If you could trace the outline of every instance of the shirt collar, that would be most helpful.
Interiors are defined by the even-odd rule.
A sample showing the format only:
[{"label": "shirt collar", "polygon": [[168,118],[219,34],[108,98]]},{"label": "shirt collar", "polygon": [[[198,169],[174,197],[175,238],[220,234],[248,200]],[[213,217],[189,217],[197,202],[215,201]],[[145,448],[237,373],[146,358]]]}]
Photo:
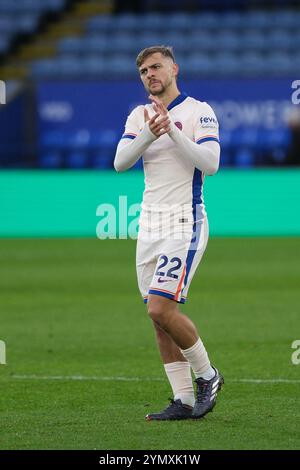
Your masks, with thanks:
[{"label": "shirt collar", "polygon": [[183,92],[184,93],[180,93],[167,107],[167,108],[169,111],[176,106],[182,103],[187,97],[188,96],[187,93]]}]

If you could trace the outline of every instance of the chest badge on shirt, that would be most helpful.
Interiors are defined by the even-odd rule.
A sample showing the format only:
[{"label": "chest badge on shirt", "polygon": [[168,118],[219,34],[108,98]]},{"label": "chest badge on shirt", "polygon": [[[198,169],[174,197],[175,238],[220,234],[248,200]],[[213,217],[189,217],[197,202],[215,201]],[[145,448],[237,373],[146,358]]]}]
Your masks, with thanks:
[{"label": "chest badge on shirt", "polygon": [[173,124],[177,125],[175,126],[181,130],[183,129],[183,126],[181,122],[177,121]]}]

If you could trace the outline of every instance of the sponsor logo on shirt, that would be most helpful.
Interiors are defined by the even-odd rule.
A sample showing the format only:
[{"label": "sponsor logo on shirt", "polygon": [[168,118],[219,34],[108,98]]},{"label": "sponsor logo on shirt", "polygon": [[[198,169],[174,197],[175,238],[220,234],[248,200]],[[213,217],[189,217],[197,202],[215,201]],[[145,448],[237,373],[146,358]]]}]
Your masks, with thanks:
[{"label": "sponsor logo on shirt", "polygon": [[200,117],[200,122],[203,128],[209,128],[207,127],[213,128],[217,128],[218,124],[218,120],[213,117],[210,117],[206,116],[204,117]]},{"label": "sponsor logo on shirt", "polygon": [[183,128],[183,126],[181,122],[177,121],[175,123],[176,127],[180,129],[181,131]]}]

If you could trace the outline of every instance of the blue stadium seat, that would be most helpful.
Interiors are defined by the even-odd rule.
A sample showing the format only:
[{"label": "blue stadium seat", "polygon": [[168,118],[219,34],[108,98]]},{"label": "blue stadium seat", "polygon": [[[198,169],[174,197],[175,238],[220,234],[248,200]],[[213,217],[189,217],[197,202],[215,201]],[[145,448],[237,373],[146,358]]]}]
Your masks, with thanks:
[{"label": "blue stadium seat", "polygon": [[168,32],[165,34],[165,38],[164,40],[165,44],[174,46],[174,51],[177,55],[177,51],[180,55],[180,53],[184,52],[188,53],[190,47],[189,40],[186,35],[185,35],[181,32],[176,33],[174,32]]},{"label": "blue stadium seat", "polygon": [[150,46],[164,44],[164,34],[162,33],[156,33],[152,32],[148,32],[142,33],[137,37],[137,43],[139,47],[139,49],[142,49]]},{"label": "blue stadium seat", "polygon": [[106,67],[106,63],[102,56],[94,55],[90,55],[85,57],[81,60],[82,67],[81,76],[83,78],[105,78],[107,75]]},{"label": "blue stadium seat", "polygon": [[247,52],[241,56],[239,62],[239,74],[243,76],[247,76],[252,77],[257,76],[264,76],[267,71],[265,59],[263,56],[258,53],[254,52]]},{"label": "blue stadium seat", "polygon": [[[143,31],[161,31],[165,30],[168,19],[165,15],[157,13],[147,13],[149,14],[143,15],[139,18],[139,22],[140,30]],[[157,42],[153,43],[157,45]]]},{"label": "blue stadium seat", "polygon": [[136,77],[136,69],[135,64],[131,57],[127,57],[123,55],[115,55],[107,58],[106,63],[106,71],[107,75],[116,78],[132,77],[132,76]]},{"label": "blue stadium seat", "polygon": [[198,32],[192,31],[194,32],[190,35],[189,40],[190,50],[200,52],[207,52],[211,51],[216,52],[218,48],[218,46],[215,35],[210,33],[211,32]]},{"label": "blue stadium seat", "polygon": [[59,52],[64,53],[75,53],[73,54],[85,52],[84,45],[84,41],[82,38],[74,37],[69,37],[62,39],[58,44],[58,48]]},{"label": "blue stadium seat", "polygon": [[216,73],[215,65],[209,55],[205,54],[198,53],[194,53],[188,57],[185,63],[185,72],[191,75],[196,76],[210,76]]},{"label": "blue stadium seat", "polygon": [[45,79],[53,77],[58,72],[57,69],[57,64],[56,66],[57,61],[53,59],[44,59],[42,60],[34,61],[31,66],[31,76],[35,79]]},{"label": "blue stadium seat", "polygon": [[62,78],[79,77],[84,77],[85,71],[81,60],[76,58],[72,56],[68,56],[66,57],[60,57],[54,61],[54,66],[53,75],[58,76]]},{"label": "blue stadium seat", "polygon": [[86,24],[87,31],[92,32],[96,32],[98,33],[110,31],[113,29],[115,19],[113,15],[106,15],[102,15],[93,17],[88,20]]},{"label": "blue stadium seat", "polygon": [[211,12],[206,12],[202,13],[193,15],[193,30],[196,31],[200,32],[204,30],[212,30],[216,31],[220,28],[221,20],[220,22],[221,19],[218,14]]},{"label": "blue stadium seat", "polygon": [[292,57],[294,68],[294,70],[300,70],[300,50],[296,52],[295,52]]},{"label": "blue stadium seat", "polygon": [[175,60],[181,69],[183,63],[184,63],[187,57],[187,51],[185,50],[179,51],[181,50],[174,49],[175,59]]},{"label": "blue stadium seat", "polygon": [[[87,56],[83,58],[78,58],[75,56],[63,56],[63,55],[55,59],[48,59],[34,62],[31,69],[31,74],[34,79],[64,78],[85,78],[98,77],[102,75],[107,75],[106,68],[104,64],[103,57],[99,56]],[[123,66],[121,62],[120,67]]]},{"label": "blue stadium seat", "polygon": [[15,24],[12,17],[10,16],[3,16],[1,17],[0,18],[0,28],[1,34],[10,33],[15,31]]},{"label": "blue stadium seat", "polygon": [[270,12],[261,10],[253,10],[242,14],[241,19],[240,25],[243,30],[246,29],[261,30],[265,30],[269,28],[272,29],[272,23],[270,19]]},{"label": "blue stadium seat", "polygon": [[59,11],[60,10],[65,6],[66,2],[66,0],[47,0],[43,2],[47,7],[47,9],[55,11]]},{"label": "blue stadium seat", "polygon": [[214,73],[219,76],[226,76],[224,77],[233,76],[237,76],[240,70],[240,66],[238,57],[235,54],[223,52],[225,53],[220,53],[216,54],[212,62],[212,66],[213,66],[215,71]]},{"label": "blue stadium seat", "polygon": [[38,25],[39,19],[39,14],[30,15],[26,14],[20,15],[16,18],[12,15],[8,15],[0,17],[0,29],[1,33],[10,33],[12,34],[20,32],[25,33],[29,33],[36,29]]},{"label": "blue stadium seat", "polygon": [[[293,48],[295,44],[295,38],[293,34],[281,29],[276,29],[278,30],[274,30],[267,36],[268,44],[269,49],[272,50],[273,49],[277,51],[280,50],[286,50],[293,49]],[[298,46],[299,48],[299,43]]]},{"label": "blue stadium seat", "polygon": [[241,35],[240,40],[240,50],[243,51],[262,51],[267,49],[268,51],[269,46],[268,46],[264,32],[260,31],[252,30],[246,30],[244,34]]},{"label": "blue stadium seat", "polygon": [[18,14],[23,12],[30,13],[43,12],[48,10],[51,11],[57,11],[63,8],[65,4],[65,0],[46,0],[42,1],[38,0],[21,0],[23,1],[15,0],[11,0],[7,1],[0,1],[0,13],[13,13]]},{"label": "blue stadium seat", "polygon": [[234,52],[238,51],[242,47],[241,44],[241,38],[239,33],[225,30],[220,30],[218,34],[216,34],[215,38],[216,44],[216,48],[220,50],[223,50],[227,52]]},{"label": "blue stadium seat", "polygon": [[117,51],[118,54],[124,53],[126,54],[130,54],[134,55],[139,52],[139,45],[138,47],[139,42],[138,38],[134,35],[116,33],[108,42],[106,49],[107,52],[114,53]]},{"label": "blue stadium seat", "polygon": [[298,54],[300,53],[300,47],[299,49],[300,39],[300,30],[298,30],[294,32],[293,35],[294,42],[293,43],[293,55]]},{"label": "blue stadium seat", "polygon": [[181,13],[171,13],[168,17],[167,24],[168,30],[174,31],[179,33],[182,32],[187,32],[192,29],[193,29],[193,17],[186,13]]},{"label": "blue stadium seat", "polygon": [[282,10],[279,10],[281,9],[270,12],[269,17],[272,24],[272,27],[284,28],[288,30],[295,28],[295,29],[299,29],[300,20],[300,16],[299,11],[286,9]]},{"label": "blue stadium seat", "polygon": [[299,32],[300,16],[300,11],[298,10],[296,11],[294,11],[292,23],[289,29],[291,29],[293,28],[295,32]]},{"label": "blue stadium seat", "polygon": [[292,54],[291,56],[284,53],[275,52],[268,55],[265,60],[265,66],[269,76],[289,76],[295,73],[295,65]]},{"label": "blue stadium seat", "polygon": [[58,45],[58,49],[60,53],[67,54],[87,54],[95,52],[100,53],[106,54],[109,43],[109,41],[105,35],[101,34],[94,34],[82,38],[72,37],[66,38],[60,41]]},{"label": "blue stadium seat", "polygon": [[106,36],[102,35],[93,35],[83,38],[82,43],[82,45],[84,54],[86,54],[90,52],[95,52],[104,54],[106,53],[110,43],[110,41]]},{"label": "blue stadium seat", "polygon": [[8,51],[10,44],[10,40],[8,35],[5,36],[1,35],[0,38],[0,54],[4,54]]},{"label": "blue stadium seat", "polygon": [[31,33],[35,30],[37,29],[39,22],[39,15],[24,15],[19,17],[16,22],[18,31],[24,33]]},{"label": "blue stadium seat", "polygon": [[114,18],[113,29],[117,31],[118,32],[134,32],[134,31],[139,29],[139,25],[140,17],[137,15],[130,13],[117,15]]},{"label": "blue stadium seat", "polygon": [[243,17],[242,13],[241,13],[237,11],[229,11],[222,14],[222,18],[220,18],[220,24],[223,29],[225,29],[238,32],[241,29],[245,27],[242,23],[242,17]]},{"label": "blue stadium seat", "polygon": [[177,54],[175,50],[175,59],[179,66],[179,77],[185,77],[189,72],[189,65],[187,62],[187,55],[183,53],[184,54],[180,53]]}]

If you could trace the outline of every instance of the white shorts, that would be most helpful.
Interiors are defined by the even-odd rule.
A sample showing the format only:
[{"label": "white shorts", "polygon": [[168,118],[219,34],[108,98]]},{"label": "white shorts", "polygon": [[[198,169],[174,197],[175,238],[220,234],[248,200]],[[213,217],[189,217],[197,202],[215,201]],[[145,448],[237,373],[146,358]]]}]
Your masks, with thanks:
[{"label": "white shorts", "polygon": [[145,228],[140,227],[137,244],[136,258],[137,274],[139,289],[146,304],[149,294],[154,294],[168,298],[180,303],[184,303],[187,296],[188,290],[198,265],[199,265],[207,244],[209,231],[207,217],[202,220],[198,221],[191,225],[177,230],[170,235],[158,236],[156,240],[152,232],[147,231]]}]

